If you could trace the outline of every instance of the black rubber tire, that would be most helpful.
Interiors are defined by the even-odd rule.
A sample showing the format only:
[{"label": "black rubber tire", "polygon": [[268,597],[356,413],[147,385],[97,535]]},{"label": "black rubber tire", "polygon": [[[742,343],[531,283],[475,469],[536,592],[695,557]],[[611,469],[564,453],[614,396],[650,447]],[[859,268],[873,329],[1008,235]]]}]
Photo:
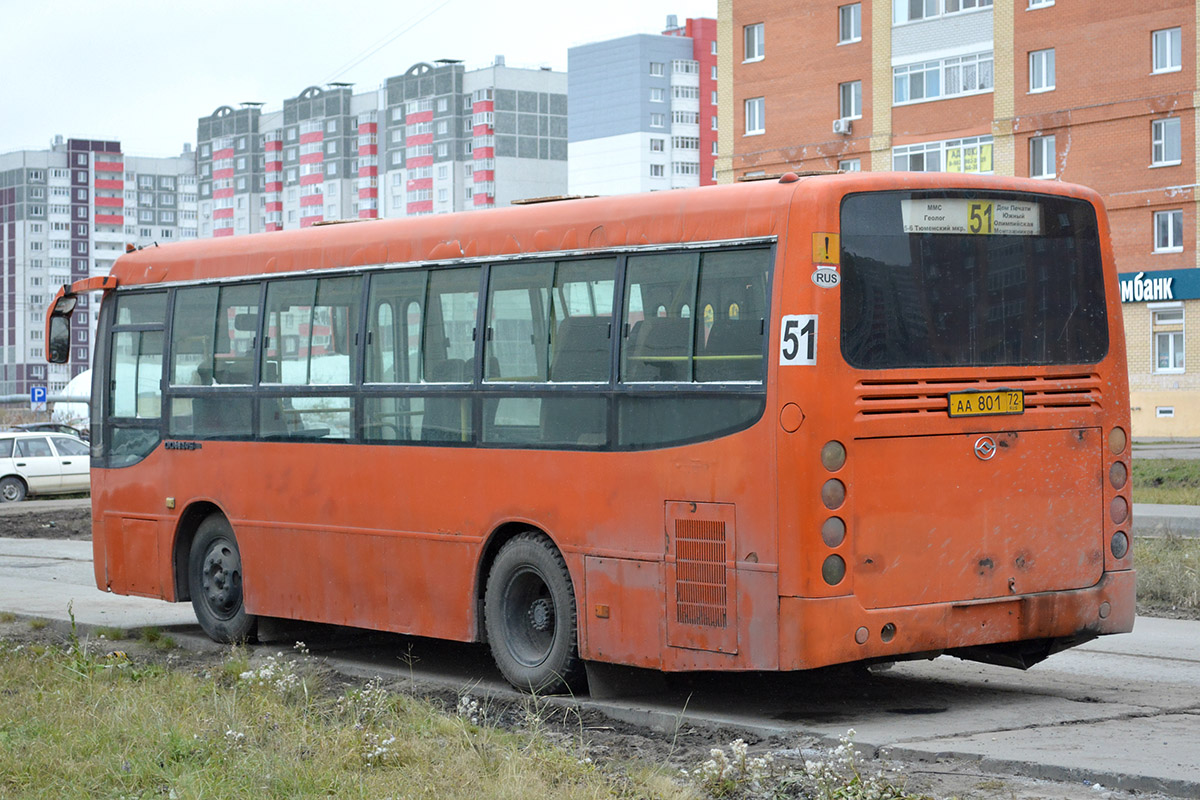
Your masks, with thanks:
[{"label": "black rubber tire", "polygon": [[19,502],[25,500],[27,496],[27,488],[23,480],[17,477],[10,476],[0,479],[0,502]]},{"label": "black rubber tire", "polygon": [[577,611],[571,578],[563,557],[546,535],[531,531],[516,536],[502,547],[490,571],[486,586],[484,616],[489,645],[496,663],[504,677],[516,688],[536,693],[558,693],[580,689],[585,681],[583,664],[578,655]]},{"label": "black rubber tire", "polygon": [[213,640],[224,643],[237,643],[253,640],[257,626],[257,617],[246,613],[243,602],[241,555],[232,527],[222,514],[213,514],[201,521],[191,546],[188,572],[189,590],[196,615],[203,630]]}]

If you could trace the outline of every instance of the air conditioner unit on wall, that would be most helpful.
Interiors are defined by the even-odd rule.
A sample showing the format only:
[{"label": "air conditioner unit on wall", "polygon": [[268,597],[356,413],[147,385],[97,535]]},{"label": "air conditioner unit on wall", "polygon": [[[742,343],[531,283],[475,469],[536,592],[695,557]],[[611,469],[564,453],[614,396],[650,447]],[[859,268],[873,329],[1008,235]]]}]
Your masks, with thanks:
[{"label": "air conditioner unit on wall", "polygon": [[834,119],[832,129],[835,134],[847,135],[851,133],[851,120],[846,118]]}]

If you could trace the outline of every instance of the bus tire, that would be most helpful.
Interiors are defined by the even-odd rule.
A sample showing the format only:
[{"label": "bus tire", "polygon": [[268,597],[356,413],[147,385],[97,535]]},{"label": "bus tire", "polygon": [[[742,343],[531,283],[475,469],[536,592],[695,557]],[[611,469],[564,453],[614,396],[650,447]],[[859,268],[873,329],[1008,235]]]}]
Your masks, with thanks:
[{"label": "bus tire", "polygon": [[578,653],[577,611],[571,578],[564,559],[548,537],[531,531],[516,536],[501,548],[488,576],[484,608],[486,632],[494,660],[505,678],[518,689],[538,693],[557,693],[581,687],[584,678],[583,665]]},{"label": "bus tire", "polygon": [[19,502],[24,500],[27,495],[27,488],[24,482],[18,477],[9,476],[0,480],[0,501],[5,502]]},{"label": "bus tire", "polygon": [[192,543],[189,556],[189,589],[194,609],[201,627],[211,639],[224,643],[244,642],[253,639],[257,624],[257,617],[246,613],[243,602],[242,568],[239,548],[231,525],[222,514],[211,514],[200,523]]}]

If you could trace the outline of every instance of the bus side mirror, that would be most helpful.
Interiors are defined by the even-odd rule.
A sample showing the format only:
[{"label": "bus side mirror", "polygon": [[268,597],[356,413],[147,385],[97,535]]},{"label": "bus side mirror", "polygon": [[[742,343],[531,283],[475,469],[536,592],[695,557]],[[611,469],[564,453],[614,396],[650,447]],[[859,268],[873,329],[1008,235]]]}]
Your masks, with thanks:
[{"label": "bus side mirror", "polygon": [[70,348],[70,317],[56,315],[51,317],[49,327],[48,362],[58,364],[65,363],[69,360]]},{"label": "bus side mirror", "polygon": [[70,355],[70,319],[77,303],[77,296],[68,294],[57,299],[50,313],[48,329],[47,358],[50,363],[67,363]]}]

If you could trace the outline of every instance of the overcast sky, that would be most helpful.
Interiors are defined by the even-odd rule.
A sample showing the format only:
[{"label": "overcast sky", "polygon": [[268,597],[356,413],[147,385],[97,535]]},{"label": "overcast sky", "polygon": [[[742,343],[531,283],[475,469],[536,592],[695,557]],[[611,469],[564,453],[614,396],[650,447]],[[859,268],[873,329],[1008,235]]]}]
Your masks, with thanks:
[{"label": "overcast sky", "polygon": [[353,82],[355,93],[372,89],[416,63],[441,58],[461,59],[467,69],[488,66],[499,53],[510,67],[566,69],[568,47],[636,33],[660,33],[668,15],[715,18],[717,0],[612,0],[584,3],[567,0],[421,0],[337,0],[276,2],[221,0],[185,3],[169,0],[0,0],[0,24],[6,32],[0,52],[0,152],[47,148],[53,136],[120,140],[125,155],[178,156],[184,142],[195,143],[196,121],[221,106],[259,100],[271,112],[309,86],[337,80]]}]

